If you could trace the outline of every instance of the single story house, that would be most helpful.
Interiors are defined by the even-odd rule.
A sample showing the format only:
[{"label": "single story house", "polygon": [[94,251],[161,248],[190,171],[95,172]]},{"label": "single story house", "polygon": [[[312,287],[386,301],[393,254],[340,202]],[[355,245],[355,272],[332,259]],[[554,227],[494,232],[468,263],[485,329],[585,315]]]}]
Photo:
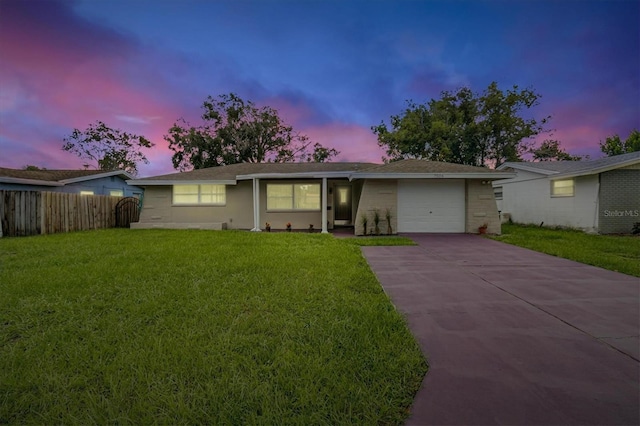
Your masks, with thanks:
[{"label": "single story house", "polygon": [[479,227],[486,224],[490,233],[500,233],[500,223],[491,183],[495,179],[515,176],[508,172],[463,165],[421,160],[403,160],[387,164],[355,163],[244,163],[132,180],[127,183],[145,188],[145,198],[139,222],[131,224],[132,228],[250,229],[259,232],[269,223],[272,229],[285,229],[289,222],[293,229],[308,229],[311,225],[324,233],[337,226],[353,226],[356,234],[363,235],[362,217],[368,216],[370,230],[373,224],[373,214],[377,210],[382,217],[379,231],[387,233],[385,213],[388,209],[391,213],[392,232],[426,232],[477,233]]},{"label": "single story house", "polygon": [[134,177],[125,171],[83,170],[27,170],[4,168],[0,168],[0,190],[19,191],[44,191],[70,193],[76,193],[87,195],[134,196],[140,198],[144,190],[139,187],[129,185],[126,183]]},{"label": "single story house", "polygon": [[604,234],[613,233],[630,233],[634,223],[640,222],[640,152],[634,152],[595,160],[579,161],[535,162],[506,162],[497,169],[514,172],[517,176],[504,180],[493,181],[493,185],[499,210],[516,222],[571,227]]}]

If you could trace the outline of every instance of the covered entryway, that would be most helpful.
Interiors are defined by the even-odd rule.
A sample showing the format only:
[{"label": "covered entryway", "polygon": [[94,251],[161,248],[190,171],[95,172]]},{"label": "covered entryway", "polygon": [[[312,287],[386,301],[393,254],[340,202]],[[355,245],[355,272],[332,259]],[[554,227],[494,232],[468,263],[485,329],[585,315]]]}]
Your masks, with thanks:
[{"label": "covered entryway", "polygon": [[465,185],[462,179],[407,179],[398,181],[398,232],[458,233],[465,233]]},{"label": "covered entryway", "polygon": [[334,225],[348,225],[352,224],[352,206],[351,185],[336,185],[334,188],[334,198],[333,202],[334,206]]}]

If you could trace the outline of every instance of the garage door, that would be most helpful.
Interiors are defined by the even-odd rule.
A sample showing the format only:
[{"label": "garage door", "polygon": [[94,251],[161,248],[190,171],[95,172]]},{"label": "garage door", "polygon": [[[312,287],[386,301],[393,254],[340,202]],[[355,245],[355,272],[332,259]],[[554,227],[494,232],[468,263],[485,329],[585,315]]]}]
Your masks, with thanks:
[{"label": "garage door", "polygon": [[398,185],[398,232],[406,232],[460,233],[465,231],[465,189],[463,180],[444,180],[417,179],[413,180],[399,180]]}]

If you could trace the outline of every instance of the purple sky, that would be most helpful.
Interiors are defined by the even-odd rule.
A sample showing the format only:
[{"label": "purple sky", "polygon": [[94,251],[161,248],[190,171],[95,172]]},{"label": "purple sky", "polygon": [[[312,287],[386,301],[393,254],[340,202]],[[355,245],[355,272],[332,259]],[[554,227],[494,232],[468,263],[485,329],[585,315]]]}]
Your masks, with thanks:
[{"label": "purple sky", "polygon": [[342,151],[338,160],[379,162],[383,154],[370,128],[402,110],[408,98],[420,103],[439,97],[441,91],[467,86],[480,93],[494,79],[504,90],[514,85],[533,88],[542,95],[539,106],[526,114],[537,117],[551,115],[552,138],[559,139],[569,152],[600,157],[598,142],[615,133],[624,138],[635,128],[640,128],[640,1],[620,1],[299,1],[93,0],[79,1],[35,0],[25,1],[3,0],[0,4],[0,167],[20,168],[28,164],[51,168],[80,168],[83,161],[61,149],[62,141],[76,127],[82,129],[99,119],[112,127],[144,135],[157,145],[145,153],[152,163],[140,166],[141,177],[172,172],[171,153],[162,137],[179,117],[199,125],[200,106],[207,96],[233,92],[246,99],[278,109],[284,120],[316,141]]}]

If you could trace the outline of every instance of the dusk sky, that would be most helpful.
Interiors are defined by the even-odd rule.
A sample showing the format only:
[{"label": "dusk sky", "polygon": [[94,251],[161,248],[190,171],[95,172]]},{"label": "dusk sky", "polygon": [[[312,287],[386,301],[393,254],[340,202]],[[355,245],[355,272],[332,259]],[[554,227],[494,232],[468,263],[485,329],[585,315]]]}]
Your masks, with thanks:
[{"label": "dusk sky", "polygon": [[533,88],[541,95],[540,104],[526,116],[553,116],[548,127],[555,131],[542,137],[558,139],[569,153],[600,158],[598,142],[617,132],[624,139],[635,128],[640,128],[640,1],[315,1],[77,0],[0,0],[0,167],[20,168],[28,164],[49,168],[81,168],[84,161],[61,149],[64,137],[100,119],[112,127],[144,135],[157,145],[145,152],[151,164],[139,166],[141,176],[171,173],[171,153],[163,137],[176,120],[183,117],[195,125],[200,124],[201,105],[207,96],[234,92],[242,98],[277,109],[286,122],[318,143],[341,150],[338,161],[380,161],[383,154],[370,127],[402,111],[408,98],[421,104],[443,92],[466,86],[479,93],[495,80],[503,90],[515,85]]}]

